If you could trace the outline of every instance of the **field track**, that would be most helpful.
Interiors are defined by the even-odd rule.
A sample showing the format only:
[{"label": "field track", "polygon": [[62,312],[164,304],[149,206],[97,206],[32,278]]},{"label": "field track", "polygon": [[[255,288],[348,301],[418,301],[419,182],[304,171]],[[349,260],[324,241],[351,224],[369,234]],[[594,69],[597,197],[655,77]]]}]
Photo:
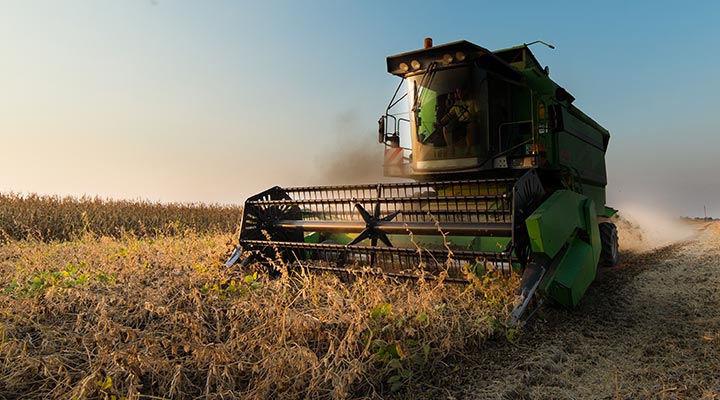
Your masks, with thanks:
[{"label": "field track", "polygon": [[571,311],[548,308],[534,320],[515,344],[492,340],[476,353],[444,369],[453,372],[442,375],[427,385],[439,388],[427,393],[427,398],[439,397],[465,399],[481,398],[536,399],[720,399],[720,223],[697,225],[698,233],[690,240],[641,254],[623,254],[622,264],[616,268],[602,271],[579,307]]}]

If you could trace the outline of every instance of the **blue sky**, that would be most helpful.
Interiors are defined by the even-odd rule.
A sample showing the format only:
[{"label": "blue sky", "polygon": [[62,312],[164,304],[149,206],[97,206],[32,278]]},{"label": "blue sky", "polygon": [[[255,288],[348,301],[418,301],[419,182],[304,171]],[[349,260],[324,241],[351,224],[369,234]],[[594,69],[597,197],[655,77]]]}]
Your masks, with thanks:
[{"label": "blue sky", "polygon": [[268,1],[264,2],[132,0],[124,1],[0,1],[0,142],[0,190],[189,202],[241,203],[246,197],[270,186],[368,182],[380,179],[382,146],[375,144],[376,124],[398,82],[385,71],[385,56],[421,48],[423,37],[432,36],[436,44],[465,39],[492,50],[543,39],[557,48],[532,47],[539,61],[550,66],[551,76],[576,97],[576,105],[612,132],[608,163],[610,205],[649,204],[682,215],[701,215],[705,204],[709,214],[720,217],[719,125],[716,112],[720,83],[716,71],[720,61],[720,2],[599,2],[494,2]]}]

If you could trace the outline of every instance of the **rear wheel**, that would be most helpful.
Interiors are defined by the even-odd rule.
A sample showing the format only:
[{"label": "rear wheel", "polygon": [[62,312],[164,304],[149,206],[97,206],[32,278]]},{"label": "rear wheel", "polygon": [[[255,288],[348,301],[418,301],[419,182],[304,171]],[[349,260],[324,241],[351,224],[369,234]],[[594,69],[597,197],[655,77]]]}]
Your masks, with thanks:
[{"label": "rear wheel", "polygon": [[618,234],[616,226],[612,223],[608,222],[603,222],[599,224],[600,237],[602,246],[599,263],[599,266],[604,267],[613,267],[617,265],[619,261],[619,257]]}]

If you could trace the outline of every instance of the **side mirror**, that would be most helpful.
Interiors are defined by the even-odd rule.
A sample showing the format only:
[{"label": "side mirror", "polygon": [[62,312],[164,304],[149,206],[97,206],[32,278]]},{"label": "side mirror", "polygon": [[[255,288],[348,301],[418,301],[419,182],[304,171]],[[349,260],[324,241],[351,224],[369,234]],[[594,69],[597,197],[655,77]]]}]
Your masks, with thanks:
[{"label": "side mirror", "polygon": [[378,142],[380,143],[384,143],[385,141],[385,116],[381,116],[379,120],[378,121]]}]

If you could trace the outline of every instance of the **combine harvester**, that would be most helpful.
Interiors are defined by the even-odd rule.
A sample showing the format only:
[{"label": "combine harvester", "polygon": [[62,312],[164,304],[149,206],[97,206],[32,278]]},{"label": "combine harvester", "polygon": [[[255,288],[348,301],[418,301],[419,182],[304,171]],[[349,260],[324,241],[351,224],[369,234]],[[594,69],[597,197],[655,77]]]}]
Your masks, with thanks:
[{"label": "combine harvester", "polygon": [[305,267],[340,272],[369,268],[390,276],[411,278],[442,275],[446,281],[468,281],[468,273],[480,274],[492,268],[522,275],[518,297],[509,324],[517,325],[535,292],[569,308],[577,304],[595,277],[598,265],[614,266],[618,260],[617,229],[608,220],[616,211],[605,205],[606,170],[604,157],[610,137],[609,132],[573,105],[574,97],[548,77],[548,68],[542,68],[526,44],[493,52],[464,40],[434,47],[428,37],[423,49],[387,57],[388,72],[402,79],[379,124],[379,142],[385,144],[384,176],[411,179],[415,182],[358,185],[273,188],[246,199],[239,244],[227,263],[259,261],[270,264],[278,260],[291,264],[299,262]]}]

